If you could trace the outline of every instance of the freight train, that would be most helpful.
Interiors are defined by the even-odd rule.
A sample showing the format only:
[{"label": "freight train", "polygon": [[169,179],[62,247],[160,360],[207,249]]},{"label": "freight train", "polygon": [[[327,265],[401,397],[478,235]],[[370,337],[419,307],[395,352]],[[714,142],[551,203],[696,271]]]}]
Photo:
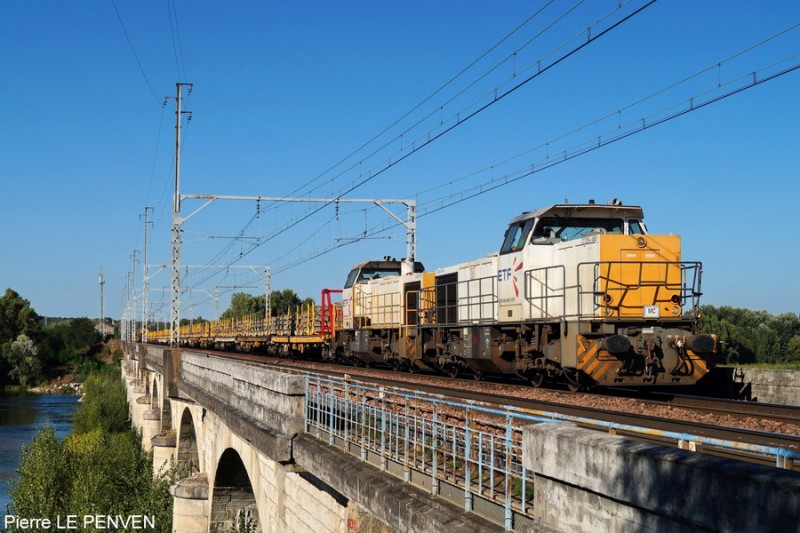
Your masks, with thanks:
[{"label": "freight train", "polygon": [[[180,343],[193,346],[261,350],[277,355],[301,352],[328,361],[347,361],[356,365],[387,365],[397,370],[417,371],[422,369],[482,379],[488,375],[518,375],[538,387],[549,381],[563,381],[573,390],[588,387],[693,385],[713,368],[718,345],[716,336],[697,332],[702,263],[682,261],[680,236],[648,234],[641,207],[627,206],[615,199],[605,204],[560,204],[521,214],[510,221],[498,253],[428,272],[419,262],[389,258],[360,263],[351,270],[342,290],[323,290],[321,306],[306,306],[281,317],[243,319],[194,325],[181,330]],[[167,342],[169,331],[150,332],[152,342]],[[331,294],[340,292],[342,300],[332,303]]]}]

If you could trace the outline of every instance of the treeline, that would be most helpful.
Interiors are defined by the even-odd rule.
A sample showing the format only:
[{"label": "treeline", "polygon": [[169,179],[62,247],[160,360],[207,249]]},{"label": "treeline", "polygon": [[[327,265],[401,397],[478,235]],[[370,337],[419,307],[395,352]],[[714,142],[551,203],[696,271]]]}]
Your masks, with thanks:
[{"label": "treeline", "polygon": [[[249,315],[257,315],[264,316],[266,308],[266,300],[264,295],[256,296],[251,295],[241,292],[232,294],[230,307],[219,317],[223,319],[238,318]],[[291,308],[304,304],[314,303],[313,298],[307,298],[302,301],[292,289],[286,289],[281,291],[273,291],[270,296],[270,300],[271,316],[277,316],[285,313]]]},{"label": "treeline", "polygon": [[14,290],[8,288],[0,299],[0,386],[18,384],[25,386],[34,385],[51,376],[54,370],[60,367],[74,374],[80,381],[91,371],[100,367],[95,358],[100,349],[100,334],[96,331],[94,321],[87,318],[77,318],[64,320],[45,326],[42,319],[31,306],[29,301],[23,298]]},{"label": "treeline", "polygon": [[57,440],[53,427],[48,426],[38,431],[31,444],[24,446],[17,479],[12,482],[10,492],[11,502],[8,514],[24,517],[47,518],[55,525],[57,517],[101,515],[121,516],[142,515],[154,517],[156,528],[147,530],[166,533],[172,530],[172,500],[168,492],[169,485],[177,479],[178,472],[175,466],[158,477],[153,477],[151,456],[143,451],[139,435],[130,428],[125,388],[119,376],[119,366],[113,365],[89,376],[84,384],[84,398],[74,417],[72,433],[62,441]]},{"label": "treeline", "polygon": [[[220,316],[220,320],[234,319],[252,315],[264,317],[266,307],[266,299],[264,295],[252,295],[242,292],[232,294],[230,306]],[[280,291],[273,291],[270,296],[270,302],[271,316],[278,316],[299,305],[315,304],[313,298],[300,299],[298,295],[291,289],[287,289]],[[200,316],[192,319],[183,318],[179,321],[181,326],[197,323],[209,322],[209,320]],[[169,327],[165,321],[148,324],[148,330],[154,331]]]},{"label": "treeline", "polygon": [[720,358],[722,363],[739,364],[757,363],[770,364],[800,364],[800,315],[791,313],[776,315],[761,311],[725,306],[717,307],[705,304],[701,308],[700,331],[718,335],[720,340]]}]

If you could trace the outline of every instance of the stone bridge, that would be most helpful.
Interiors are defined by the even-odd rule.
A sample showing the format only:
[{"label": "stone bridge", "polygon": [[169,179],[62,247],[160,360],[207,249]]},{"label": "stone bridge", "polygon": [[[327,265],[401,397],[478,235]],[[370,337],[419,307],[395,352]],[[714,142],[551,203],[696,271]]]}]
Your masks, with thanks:
[{"label": "stone bridge", "polygon": [[375,453],[354,454],[348,447],[317,438],[307,427],[307,381],[304,376],[272,371],[258,365],[226,361],[203,353],[139,344],[126,344],[122,367],[133,423],[141,430],[144,449],[152,450],[154,473],[178,465],[184,477],[173,486],[173,530],[179,533],[247,531],[281,532],[377,532],[588,531],[608,530],[629,531],[798,531],[800,508],[800,475],[795,472],[730,461],[612,436],[561,423],[539,424],[525,428],[521,462],[530,473],[533,513],[528,517],[509,511],[496,513],[473,497],[474,491],[454,490],[435,473],[426,477],[400,470],[393,473],[386,460],[371,461]]}]

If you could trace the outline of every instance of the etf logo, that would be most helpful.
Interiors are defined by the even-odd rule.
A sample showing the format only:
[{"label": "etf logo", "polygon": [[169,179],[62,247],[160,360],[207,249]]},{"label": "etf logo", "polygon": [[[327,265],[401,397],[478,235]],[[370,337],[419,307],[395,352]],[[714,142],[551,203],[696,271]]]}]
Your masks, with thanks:
[{"label": "etf logo", "polygon": [[516,273],[522,269],[523,263],[521,262],[517,265],[517,258],[515,258],[511,268],[507,268],[499,269],[497,277],[498,278],[498,282],[502,282],[511,279],[514,288],[515,296],[519,296],[519,289],[517,283],[518,282]]}]

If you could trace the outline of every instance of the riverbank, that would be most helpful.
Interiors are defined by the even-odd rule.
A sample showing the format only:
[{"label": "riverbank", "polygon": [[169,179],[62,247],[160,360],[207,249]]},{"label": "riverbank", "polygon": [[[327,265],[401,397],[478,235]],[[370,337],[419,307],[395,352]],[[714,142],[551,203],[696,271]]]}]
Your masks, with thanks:
[{"label": "riverbank", "polygon": [[63,376],[48,381],[32,387],[28,387],[19,385],[10,385],[0,389],[0,394],[22,394],[45,395],[64,395],[81,396],[83,393],[83,384],[73,380],[71,376]]},{"label": "riverbank", "polygon": [[49,381],[29,389],[28,392],[35,394],[56,394],[79,395],[83,395],[83,383],[81,382],[73,381],[72,376],[67,375]]}]

